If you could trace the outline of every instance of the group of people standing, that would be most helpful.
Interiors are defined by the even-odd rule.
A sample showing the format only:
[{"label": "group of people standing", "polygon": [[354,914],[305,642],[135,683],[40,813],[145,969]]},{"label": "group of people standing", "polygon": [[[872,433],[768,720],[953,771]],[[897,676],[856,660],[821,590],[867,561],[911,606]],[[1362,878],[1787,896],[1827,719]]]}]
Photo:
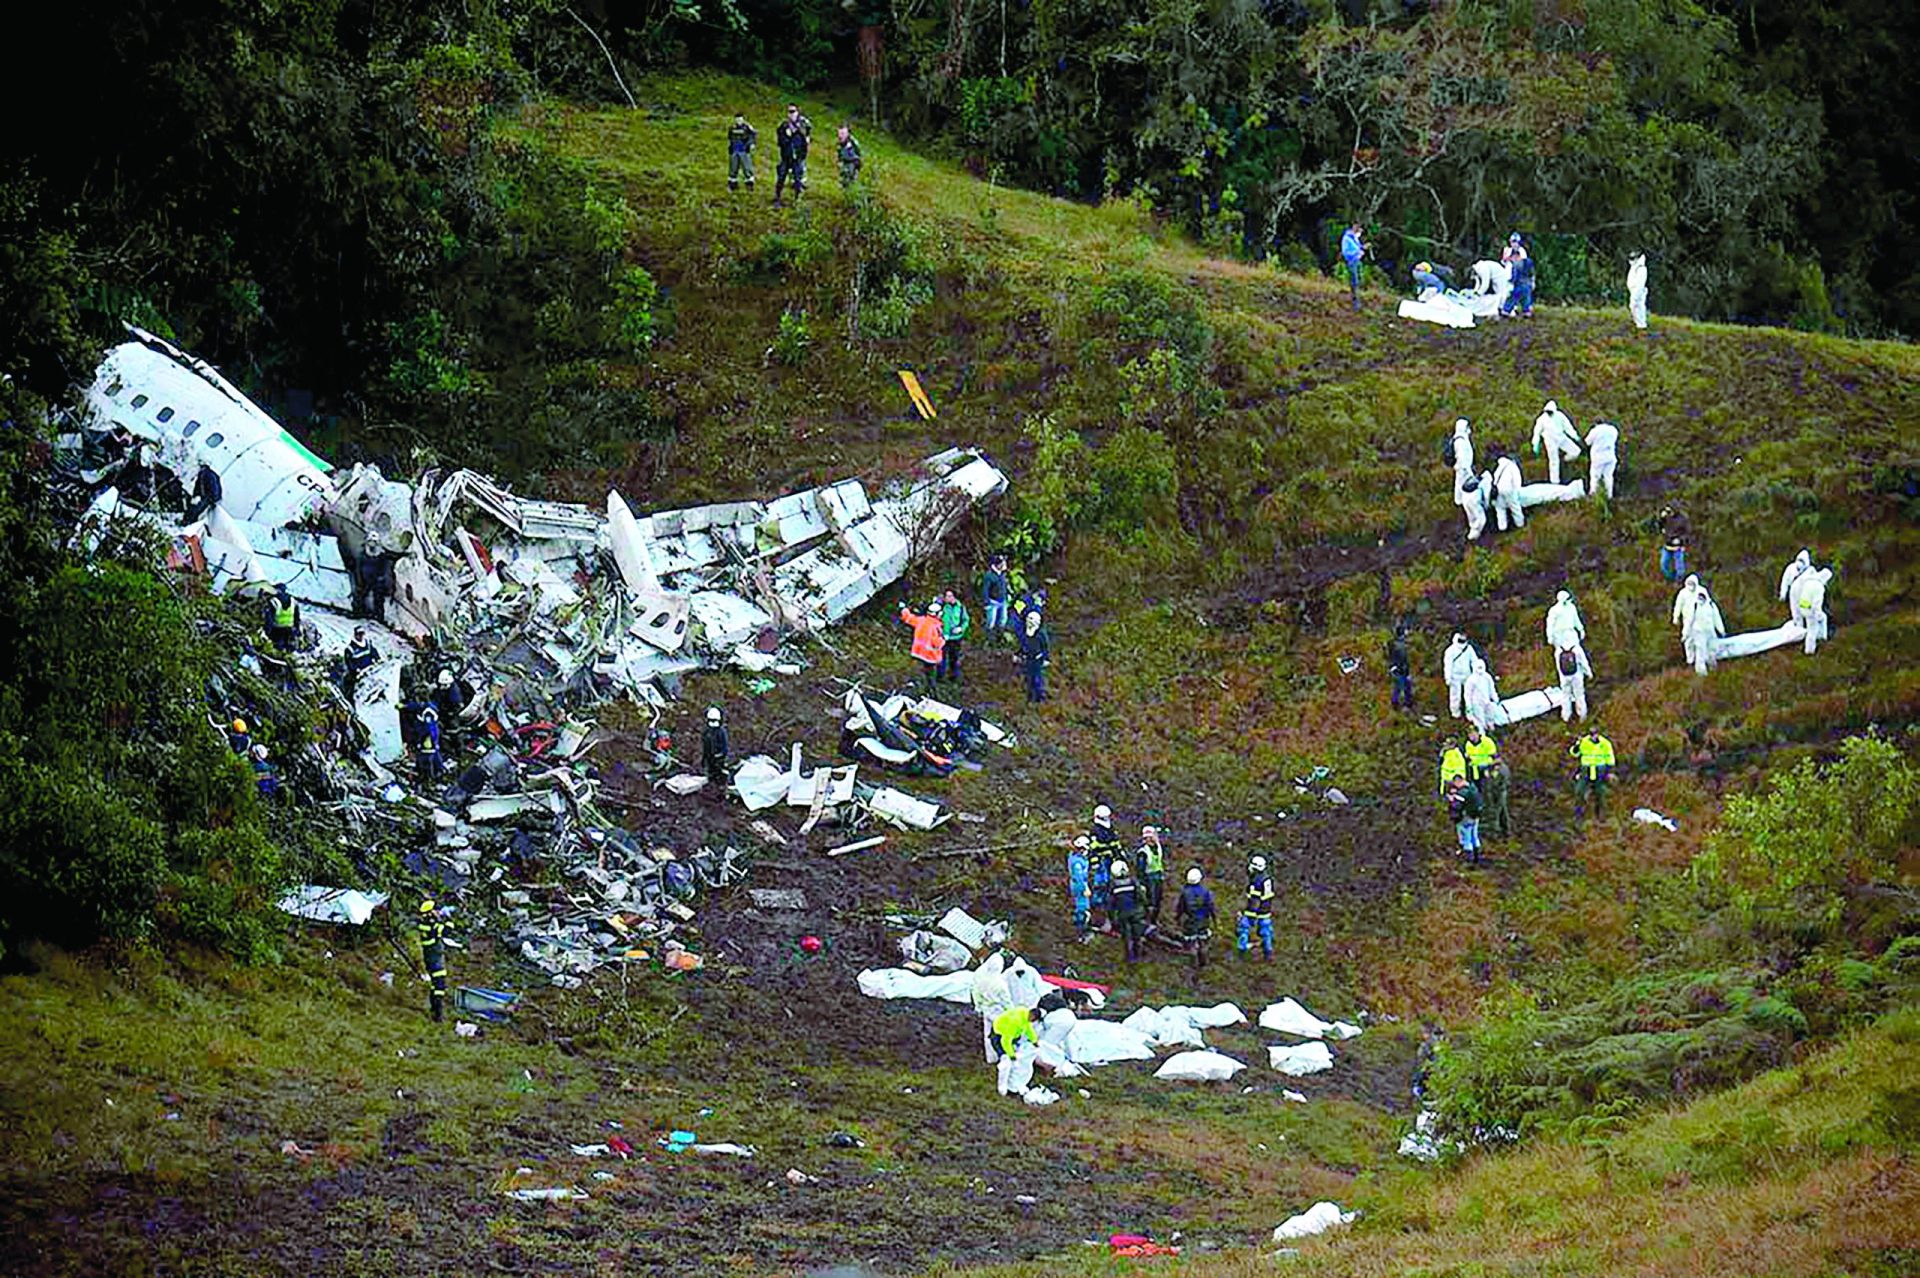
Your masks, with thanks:
[{"label": "group of people standing", "polygon": [[[1046,671],[1051,662],[1051,636],[1044,618],[1048,595],[1042,586],[1015,597],[1012,575],[1006,555],[994,555],[982,576],[980,586],[984,633],[989,640],[1016,643],[1029,703],[1046,701]],[[901,608],[899,619],[912,630],[910,653],[918,668],[925,689],[930,696],[941,681],[960,683],[962,647],[972,633],[972,615],[951,588],[918,610],[910,602]]]},{"label": "group of people standing", "polygon": [[[777,207],[782,206],[785,188],[790,182],[795,200],[804,192],[813,123],[800,110],[797,104],[789,103],[784,116],[774,129],[779,155],[773,204]],[[738,191],[743,184],[750,191],[755,185],[754,154],[757,144],[757,130],[748,122],[744,113],[737,113],[727,133],[729,191]],[[836,150],[842,187],[850,189],[857,179],[863,160],[861,148],[849,125],[843,123],[837,130]]]},{"label": "group of people standing", "polygon": [[[1491,468],[1476,471],[1475,443],[1469,418],[1457,418],[1451,433],[1443,442],[1443,455],[1452,468],[1454,501],[1464,512],[1468,541],[1479,541],[1491,511],[1499,531],[1526,526],[1525,508],[1520,492],[1526,483],[1518,461],[1498,446],[1491,448]],[[1583,441],[1589,457],[1587,489],[1590,496],[1613,498],[1619,461],[1619,427],[1605,421],[1595,421],[1583,437],[1569,416],[1552,400],[1547,400],[1535,420],[1530,444],[1535,455],[1545,454],[1549,485],[1562,485],[1563,464],[1580,456]]]}]

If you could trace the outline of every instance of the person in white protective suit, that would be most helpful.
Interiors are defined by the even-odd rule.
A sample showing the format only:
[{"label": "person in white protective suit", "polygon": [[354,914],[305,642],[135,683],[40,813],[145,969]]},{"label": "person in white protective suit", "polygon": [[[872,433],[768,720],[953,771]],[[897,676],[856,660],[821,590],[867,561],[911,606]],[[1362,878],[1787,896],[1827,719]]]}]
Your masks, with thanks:
[{"label": "person in white protective suit", "polygon": [[1457,481],[1459,474],[1473,474],[1475,459],[1469,420],[1463,417],[1456,420],[1452,435],[1452,462]]},{"label": "person in white protective suit", "polygon": [[1791,590],[1797,579],[1812,568],[1810,550],[1803,548],[1785,568],[1781,576],[1778,597],[1781,602],[1788,603],[1791,616]]},{"label": "person in white protective suit", "polygon": [[1468,471],[1456,470],[1454,476],[1454,501],[1462,508],[1466,521],[1466,536],[1469,541],[1477,541],[1485,528],[1487,509],[1487,490],[1492,485],[1483,483],[1480,477]]},{"label": "person in white protective suit", "polygon": [[1561,460],[1576,458],[1580,452],[1579,438],[1570,418],[1559,409],[1555,401],[1549,400],[1536,420],[1532,437],[1532,445],[1536,454],[1544,450],[1546,455],[1550,482],[1556,485],[1561,483]]},{"label": "person in white protective suit", "polygon": [[1585,627],[1571,593],[1562,589],[1546,615],[1545,626],[1546,641],[1550,647],[1559,647],[1582,642],[1585,636]]},{"label": "person in white protective suit", "polygon": [[1466,717],[1484,733],[1489,732],[1492,726],[1506,721],[1495,679],[1484,662],[1476,656],[1472,671],[1463,690],[1463,696],[1466,703]]},{"label": "person in white protective suit", "polygon": [[1717,657],[1714,650],[1714,641],[1726,634],[1724,621],[1719,607],[1707,590],[1701,585],[1690,617],[1685,638],[1687,656],[1698,676],[1705,676],[1717,666]]},{"label": "person in white protective suit", "polygon": [[1648,302],[1647,289],[1648,271],[1645,253],[1639,253],[1630,258],[1626,281],[1631,315],[1636,328],[1643,330],[1648,327]]},{"label": "person in white protective suit", "polygon": [[1588,486],[1590,495],[1598,497],[1603,484],[1608,500],[1613,498],[1619,434],[1617,426],[1606,422],[1596,422],[1587,434],[1585,442],[1589,451],[1589,477]]},{"label": "person in white protective suit", "polygon": [[1587,716],[1587,703],[1585,693],[1585,682],[1592,672],[1583,647],[1576,642],[1557,647],[1555,655],[1555,669],[1559,679],[1559,686],[1565,697],[1562,712],[1563,721],[1570,721],[1576,714],[1583,721]]},{"label": "person in white protective suit", "polygon": [[1704,591],[1697,575],[1689,574],[1676,595],[1672,611],[1672,623],[1679,629],[1684,641],[1689,628],[1694,609],[1699,597]]},{"label": "person in white protective suit", "polygon": [[982,1021],[985,1058],[988,1065],[997,1062],[1001,1055],[994,1028],[994,1018],[1012,1006],[1012,998],[1005,973],[1007,959],[1004,952],[996,952],[981,962],[973,976],[969,992],[972,1004]]},{"label": "person in white protective suit", "polygon": [[1499,261],[1483,259],[1474,263],[1472,267],[1472,292],[1481,295],[1499,295],[1510,287],[1510,270]]},{"label": "person in white protective suit", "polygon": [[1463,634],[1456,632],[1443,655],[1443,679],[1448,689],[1449,709],[1451,717],[1460,718],[1463,713],[1463,689],[1472,672],[1472,668],[1478,657],[1471,644]]},{"label": "person in white protective suit", "polygon": [[1793,620],[1805,628],[1804,653],[1815,653],[1818,642],[1827,638],[1828,623],[1824,605],[1826,586],[1832,575],[1832,569],[1809,569],[1797,576],[1792,585]]},{"label": "person in white protective suit", "polygon": [[1524,511],[1517,497],[1524,480],[1519,465],[1511,456],[1502,453],[1497,458],[1492,473],[1492,503],[1499,531],[1506,531],[1510,520],[1515,528],[1524,528],[1526,521]]}]

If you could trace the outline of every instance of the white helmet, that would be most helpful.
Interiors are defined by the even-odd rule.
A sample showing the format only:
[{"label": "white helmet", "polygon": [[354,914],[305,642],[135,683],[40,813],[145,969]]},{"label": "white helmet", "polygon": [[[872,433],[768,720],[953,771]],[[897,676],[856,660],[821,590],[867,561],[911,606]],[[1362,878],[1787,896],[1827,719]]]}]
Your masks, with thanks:
[{"label": "white helmet", "polygon": [[1116,858],[1113,862],[1111,868],[1111,874],[1114,879],[1121,879],[1128,877],[1130,873],[1130,867],[1124,858]]},{"label": "white helmet", "polygon": [[1083,835],[1078,837],[1074,840],[1073,847],[1077,849],[1084,850],[1090,848],[1090,841],[1087,836]]},{"label": "white helmet", "polygon": [[1198,884],[1202,881],[1202,870],[1198,867],[1193,867],[1188,870],[1186,876],[1186,882],[1191,885]]},{"label": "white helmet", "polygon": [[438,686],[443,688],[450,687],[454,681],[454,675],[452,670],[448,669],[442,669],[437,676],[437,682]]},{"label": "white helmet", "polygon": [[1104,804],[1100,804],[1094,809],[1093,816],[1094,820],[1100,822],[1106,822],[1111,820],[1112,814],[1110,807]]},{"label": "white helmet", "polygon": [[1265,857],[1256,855],[1249,861],[1249,869],[1255,872],[1264,872],[1267,868],[1267,863]]},{"label": "white helmet", "polygon": [[1557,403],[1551,399],[1546,402],[1543,412],[1558,412]]},{"label": "white helmet", "polygon": [[722,717],[721,710],[717,707],[709,707],[706,713],[706,721],[710,724],[720,724]]},{"label": "white helmet", "polygon": [[1142,828],[1142,838],[1157,838],[1159,834],[1158,826],[1147,825]]}]

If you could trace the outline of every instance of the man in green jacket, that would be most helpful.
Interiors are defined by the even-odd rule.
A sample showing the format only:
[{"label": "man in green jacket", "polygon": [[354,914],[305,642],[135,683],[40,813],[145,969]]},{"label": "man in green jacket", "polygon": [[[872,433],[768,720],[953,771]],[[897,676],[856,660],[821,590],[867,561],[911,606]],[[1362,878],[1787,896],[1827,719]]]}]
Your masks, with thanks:
[{"label": "man in green jacket", "polygon": [[948,589],[943,596],[940,612],[944,645],[939,678],[959,683],[961,677],[960,669],[963,641],[970,631],[971,619],[969,613],[954,591]]}]

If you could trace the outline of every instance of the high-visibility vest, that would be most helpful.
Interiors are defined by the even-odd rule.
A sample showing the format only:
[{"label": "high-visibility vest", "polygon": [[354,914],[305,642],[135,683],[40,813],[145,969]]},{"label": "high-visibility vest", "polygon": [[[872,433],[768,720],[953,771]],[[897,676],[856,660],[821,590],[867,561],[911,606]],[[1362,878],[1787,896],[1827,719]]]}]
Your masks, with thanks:
[{"label": "high-visibility vest", "polygon": [[993,1028],[1005,1054],[1013,1055],[1019,1039],[1026,1038],[1037,1043],[1038,1035],[1032,1026],[1030,1009],[1016,1006],[1002,1012],[994,1018]]},{"label": "high-visibility vest", "polygon": [[1614,749],[1610,740],[1603,736],[1596,740],[1583,736],[1576,743],[1572,751],[1577,754],[1580,768],[1590,779],[1596,777],[1600,768],[1613,766],[1615,762]]},{"label": "high-visibility vest", "polygon": [[1257,919],[1271,917],[1274,892],[1270,878],[1262,873],[1250,879],[1247,891],[1247,901],[1243,912],[1246,916]]},{"label": "high-visibility vest", "polygon": [[1468,741],[1464,748],[1469,778],[1477,781],[1498,755],[1498,745],[1490,735],[1483,734],[1478,742]]},{"label": "high-visibility vest", "polygon": [[297,613],[297,605],[290,600],[284,606],[276,605],[274,612],[274,623],[277,629],[290,629],[294,627]]},{"label": "high-visibility vest", "polygon": [[1449,749],[1442,754],[1439,767],[1439,778],[1442,789],[1455,777],[1465,777],[1467,773],[1467,762],[1466,755],[1457,746]]},{"label": "high-visibility vest", "polygon": [[1143,874],[1158,875],[1164,873],[1164,850],[1157,841],[1143,841],[1140,851]]}]

